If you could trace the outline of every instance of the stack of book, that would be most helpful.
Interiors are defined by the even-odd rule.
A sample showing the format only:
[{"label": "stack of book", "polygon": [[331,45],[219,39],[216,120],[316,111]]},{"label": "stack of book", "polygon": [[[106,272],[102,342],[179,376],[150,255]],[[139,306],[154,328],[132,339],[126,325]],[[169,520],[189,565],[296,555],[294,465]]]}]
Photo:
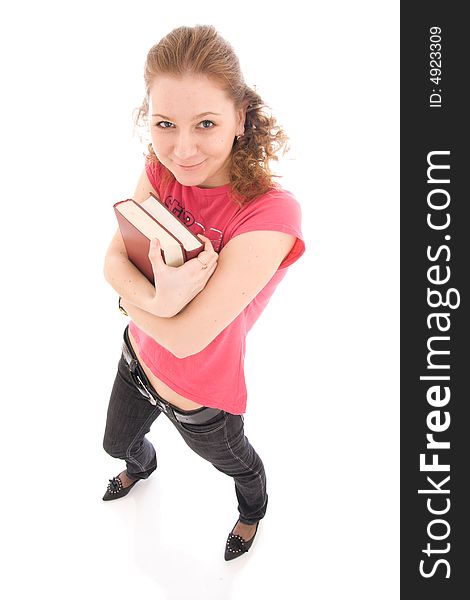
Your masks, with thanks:
[{"label": "stack of book", "polygon": [[132,199],[128,199],[117,202],[113,206],[129,259],[149,280],[153,284],[155,284],[152,266],[149,257],[150,243],[153,238],[159,238],[162,257],[165,263],[170,266],[178,267],[188,260],[196,257],[204,248],[202,241],[194,234],[151,192],[149,198],[139,204]]}]

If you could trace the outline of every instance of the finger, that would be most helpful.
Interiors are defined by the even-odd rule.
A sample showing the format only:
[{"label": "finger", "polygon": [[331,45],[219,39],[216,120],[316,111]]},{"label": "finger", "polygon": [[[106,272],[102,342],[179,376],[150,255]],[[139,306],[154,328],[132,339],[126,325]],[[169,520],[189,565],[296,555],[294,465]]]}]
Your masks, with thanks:
[{"label": "finger", "polygon": [[217,266],[216,263],[210,262],[207,266],[207,270],[203,270],[205,271],[204,275],[209,275],[215,270]]},{"label": "finger", "polygon": [[[205,252],[200,253],[197,258],[198,258],[200,263],[206,265],[206,267],[202,267],[204,271],[206,268],[211,268],[216,265],[216,260],[214,257],[214,254],[208,255],[208,253],[204,251]],[[215,254],[216,257],[218,255],[216,254]]]},{"label": "finger", "polygon": [[210,264],[219,256],[214,252],[210,252],[206,250],[202,250],[198,255],[199,260],[206,264]]},{"label": "finger", "polygon": [[153,238],[150,243],[149,251],[148,255],[154,269],[158,269],[160,267],[165,264],[161,252],[160,242],[159,242],[158,238]]},{"label": "finger", "polygon": [[209,252],[211,253],[215,252],[211,241],[207,237],[202,235],[203,234],[198,234],[198,235],[204,242],[204,250]]},{"label": "finger", "polygon": [[207,263],[209,267],[215,267],[217,263],[218,255],[219,254],[215,253],[214,254],[210,256],[208,261]]}]

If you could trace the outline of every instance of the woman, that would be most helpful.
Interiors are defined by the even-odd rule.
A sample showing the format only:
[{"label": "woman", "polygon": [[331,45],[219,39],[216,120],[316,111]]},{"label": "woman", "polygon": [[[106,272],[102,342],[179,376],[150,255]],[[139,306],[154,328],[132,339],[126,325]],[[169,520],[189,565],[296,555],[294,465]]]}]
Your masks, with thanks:
[{"label": "woman", "polygon": [[246,336],[290,266],[304,253],[305,245],[301,234],[301,208],[292,194],[273,181],[268,164],[288,139],[272,117],[264,113],[261,97],[245,84],[237,57],[231,47],[211,25],[175,28],[149,51],[145,66],[146,95],[137,117],[150,127],[152,143],[133,199],[140,204],[153,193],[205,243],[203,252],[177,269],[164,264],[158,243],[152,243],[149,255],[155,275],[155,287],[130,263],[118,228],[106,255],[103,275],[119,295],[119,308],[132,319],[125,329],[122,352],[109,404],[103,446],[111,456],[126,460],[126,469],[110,480],[104,501],[124,497],[139,480],[148,478],[158,465],[154,446],[144,437],[157,417],[164,411],[190,448],[234,480],[239,518],[227,539],[224,558],[228,561],[248,551],[267,508],[266,476],[263,463],[243,432],[247,395],[243,370]]}]

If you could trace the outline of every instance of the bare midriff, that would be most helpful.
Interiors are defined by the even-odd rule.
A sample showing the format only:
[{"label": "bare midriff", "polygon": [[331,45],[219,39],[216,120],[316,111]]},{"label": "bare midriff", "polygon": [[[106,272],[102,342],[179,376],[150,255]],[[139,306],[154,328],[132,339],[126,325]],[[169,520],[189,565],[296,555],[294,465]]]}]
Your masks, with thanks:
[{"label": "bare midriff", "polygon": [[153,387],[160,396],[176,407],[186,411],[193,410],[203,407],[204,405],[199,404],[179,394],[166,385],[163,381],[156,376],[144,362],[141,358],[136,341],[129,328],[128,332],[131,344],[142,368]]}]

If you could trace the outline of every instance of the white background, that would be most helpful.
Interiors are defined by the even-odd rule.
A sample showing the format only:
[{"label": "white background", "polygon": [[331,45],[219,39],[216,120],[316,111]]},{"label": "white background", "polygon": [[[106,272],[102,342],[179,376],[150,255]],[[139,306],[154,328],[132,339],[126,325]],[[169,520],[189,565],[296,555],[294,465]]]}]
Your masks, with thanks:
[{"label": "white background", "polygon": [[[3,6],[0,15],[1,72],[2,310],[2,476],[4,580],[10,600],[44,592],[50,599],[140,596],[168,600],[229,600],[241,598],[397,599],[399,595],[399,392],[399,3],[363,1],[254,3],[123,1],[93,2],[19,2]],[[143,165],[144,148],[133,131],[132,112],[144,97],[143,67],[148,49],[176,26],[212,23],[237,51],[247,84],[254,85],[290,136],[292,148],[281,168],[283,186],[294,192],[302,207],[306,253],[290,270],[247,339],[246,376],[249,397],[244,431],[266,465],[269,505],[250,553],[232,562],[223,561],[225,541],[238,516],[233,481],[191,452],[163,415],[148,436],[157,449],[159,469],[121,501],[101,502],[109,479],[125,466],[101,449],[106,413],[127,319],[117,311],[117,296],[102,276],[104,253],[117,226],[111,205],[132,196]]]}]

